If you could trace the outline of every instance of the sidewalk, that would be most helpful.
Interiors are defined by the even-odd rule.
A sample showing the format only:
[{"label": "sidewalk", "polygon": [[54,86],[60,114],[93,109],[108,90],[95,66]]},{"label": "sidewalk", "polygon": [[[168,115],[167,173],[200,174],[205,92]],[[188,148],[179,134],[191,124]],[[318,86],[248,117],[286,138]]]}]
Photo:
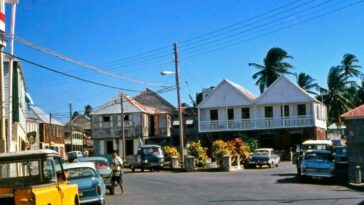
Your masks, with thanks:
[{"label": "sidewalk", "polygon": [[352,189],[360,191],[364,191],[364,183],[357,184],[355,183],[348,183],[348,187]]}]

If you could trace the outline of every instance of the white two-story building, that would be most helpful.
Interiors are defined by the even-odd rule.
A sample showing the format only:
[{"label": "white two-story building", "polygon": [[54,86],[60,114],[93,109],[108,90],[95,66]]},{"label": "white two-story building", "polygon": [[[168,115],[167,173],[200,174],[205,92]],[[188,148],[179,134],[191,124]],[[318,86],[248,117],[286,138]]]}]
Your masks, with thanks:
[{"label": "white two-story building", "polygon": [[272,147],[277,149],[288,150],[288,148],[300,143],[307,139],[326,139],[326,106],[284,76],[280,77],[258,97],[256,97],[243,87],[228,80],[221,81],[203,101],[198,105],[199,127],[199,132],[218,138],[227,138],[236,137],[242,134],[258,139],[260,147]]}]

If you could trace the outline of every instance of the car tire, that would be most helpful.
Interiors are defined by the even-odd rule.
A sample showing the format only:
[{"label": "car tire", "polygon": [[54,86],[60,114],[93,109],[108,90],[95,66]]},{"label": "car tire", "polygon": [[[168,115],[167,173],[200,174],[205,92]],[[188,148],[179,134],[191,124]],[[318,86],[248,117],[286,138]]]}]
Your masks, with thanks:
[{"label": "car tire", "polygon": [[279,163],[278,164],[277,162],[276,167],[279,167]]},{"label": "car tire", "polygon": [[271,168],[272,168],[273,164],[274,163],[270,164],[269,162],[268,167]]}]

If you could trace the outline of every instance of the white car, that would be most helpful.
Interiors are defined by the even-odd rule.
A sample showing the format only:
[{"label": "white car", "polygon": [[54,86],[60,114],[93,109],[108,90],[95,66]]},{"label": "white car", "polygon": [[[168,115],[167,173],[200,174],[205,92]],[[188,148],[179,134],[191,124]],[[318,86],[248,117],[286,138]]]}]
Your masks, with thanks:
[{"label": "white car", "polygon": [[280,158],[277,154],[274,153],[274,149],[270,148],[258,148],[260,149],[256,149],[253,154],[247,161],[245,165],[246,168],[254,168],[257,166],[261,167],[264,165],[266,165],[271,168],[272,167],[277,167],[279,166]]}]

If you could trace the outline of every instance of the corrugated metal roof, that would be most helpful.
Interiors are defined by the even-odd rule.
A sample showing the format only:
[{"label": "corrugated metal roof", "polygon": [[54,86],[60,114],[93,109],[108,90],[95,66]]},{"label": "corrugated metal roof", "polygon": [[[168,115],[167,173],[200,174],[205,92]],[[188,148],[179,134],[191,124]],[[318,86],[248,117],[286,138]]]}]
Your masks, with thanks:
[{"label": "corrugated metal roof", "polygon": [[344,118],[350,119],[355,118],[364,118],[364,104],[360,106],[347,112],[347,113],[342,114],[341,117]]},{"label": "corrugated metal roof", "polygon": [[[39,123],[45,123],[49,124],[50,121],[49,117],[49,113],[47,113],[40,108],[32,105],[30,105],[28,110],[29,110],[27,114],[30,113],[33,119],[37,119],[41,122]],[[59,125],[63,126],[63,124],[54,118],[52,116],[51,122],[52,124]],[[31,109],[32,111],[32,112],[30,111]]]}]

